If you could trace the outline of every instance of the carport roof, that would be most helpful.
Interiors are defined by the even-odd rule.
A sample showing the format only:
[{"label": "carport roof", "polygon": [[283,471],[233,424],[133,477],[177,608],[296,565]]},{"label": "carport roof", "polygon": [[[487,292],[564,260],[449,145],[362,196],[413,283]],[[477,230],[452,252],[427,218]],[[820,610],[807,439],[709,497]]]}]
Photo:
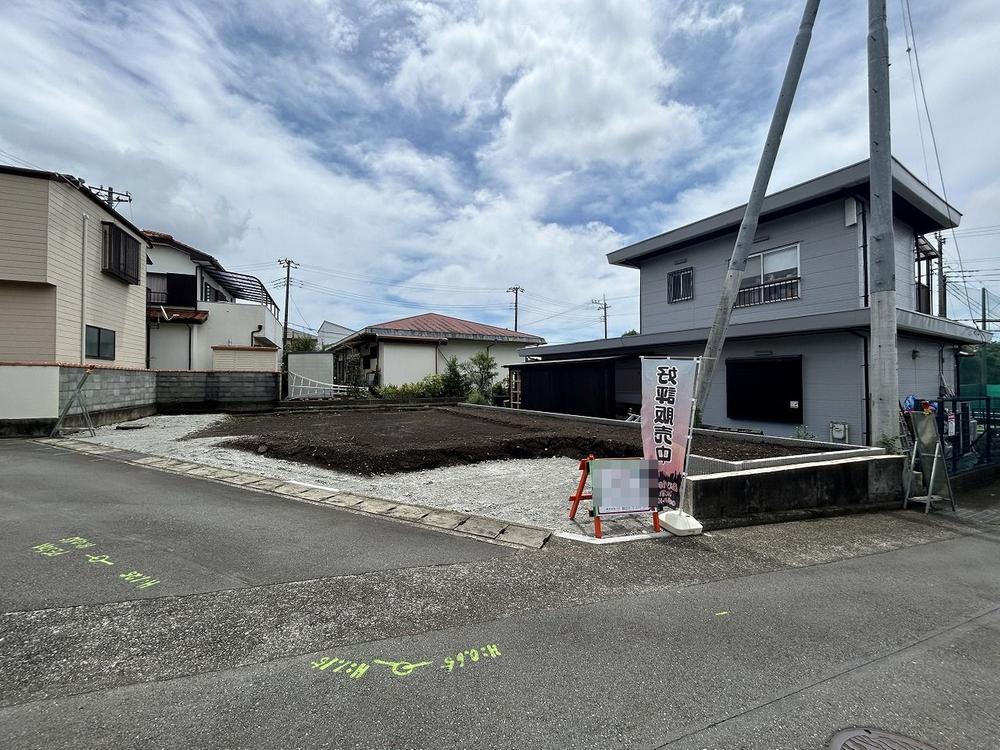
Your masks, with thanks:
[{"label": "carport roof", "polygon": [[[640,354],[654,347],[688,344],[703,345],[707,339],[709,327],[635,335],[565,344],[523,348],[518,351],[520,356],[533,357],[599,356]],[[867,307],[850,310],[789,318],[734,324],[729,327],[728,339],[763,338],[828,332],[849,331],[868,332],[870,328],[870,311]],[[897,311],[897,331],[901,334],[926,338],[957,344],[981,344],[989,341],[990,334],[946,318],[941,318],[901,309]]]}]

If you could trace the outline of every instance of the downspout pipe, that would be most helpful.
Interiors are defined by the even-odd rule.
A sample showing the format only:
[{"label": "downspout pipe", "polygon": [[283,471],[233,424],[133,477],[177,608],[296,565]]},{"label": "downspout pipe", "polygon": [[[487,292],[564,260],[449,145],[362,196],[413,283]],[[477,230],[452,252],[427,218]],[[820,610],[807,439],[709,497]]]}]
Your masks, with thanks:
[{"label": "downspout pipe", "polygon": [[80,323],[81,327],[80,332],[80,364],[86,363],[86,290],[87,268],[87,248],[88,216],[83,213],[82,219],[81,254],[81,278],[80,311],[81,318]]},{"label": "downspout pipe", "polygon": [[869,355],[869,337],[856,331],[847,331],[863,340],[863,371],[864,393],[865,427],[865,438],[866,444],[871,444],[871,421],[870,390]]},{"label": "downspout pipe", "polygon": [[255,346],[255,339],[256,335],[260,333],[263,329],[263,324],[259,324],[254,331],[250,332],[250,347]]}]

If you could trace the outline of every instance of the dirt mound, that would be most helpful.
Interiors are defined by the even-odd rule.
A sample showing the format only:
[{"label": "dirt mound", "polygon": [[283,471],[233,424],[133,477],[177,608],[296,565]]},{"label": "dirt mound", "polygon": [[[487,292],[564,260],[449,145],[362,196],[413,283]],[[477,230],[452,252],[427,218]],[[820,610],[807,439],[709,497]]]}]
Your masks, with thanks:
[{"label": "dirt mound", "polygon": [[[279,413],[234,417],[190,437],[230,436],[222,445],[353,474],[386,474],[504,459],[561,456],[577,459],[592,454],[602,457],[640,456],[642,452],[640,432],[636,425],[612,425],[525,415],[512,411],[480,412],[458,408],[421,408],[309,413]],[[742,460],[802,453],[800,449],[721,436],[695,435],[692,449],[697,454],[732,460]]]}]

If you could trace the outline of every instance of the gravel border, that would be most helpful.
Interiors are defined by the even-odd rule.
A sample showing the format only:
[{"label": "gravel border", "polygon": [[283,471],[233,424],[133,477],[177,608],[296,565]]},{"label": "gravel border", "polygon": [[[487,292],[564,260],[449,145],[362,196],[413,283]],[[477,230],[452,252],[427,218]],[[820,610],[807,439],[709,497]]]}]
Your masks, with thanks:
[{"label": "gravel border", "polygon": [[[544,528],[556,532],[593,536],[593,528],[584,503],[574,520],[568,519],[568,497],[575,490],[579,475],[577,461],[563,457],[506,460],[388,475],[357,476],[219,446],[230,436],[183,440],[186,435],[205,429],[224,419],[226,415],[162,415],[143,419],[144,429],[117,430],[113,425],[98,428],[96,437],[74,435],[72,439],[153,455],[188,461],[234,471],[255,473],[286,482],[290,481],[320,486],[343,492],[483,516]],[[643,517],[602,518],[604,535],[610,537],[643,533],[651,530],[651,523]]]}]

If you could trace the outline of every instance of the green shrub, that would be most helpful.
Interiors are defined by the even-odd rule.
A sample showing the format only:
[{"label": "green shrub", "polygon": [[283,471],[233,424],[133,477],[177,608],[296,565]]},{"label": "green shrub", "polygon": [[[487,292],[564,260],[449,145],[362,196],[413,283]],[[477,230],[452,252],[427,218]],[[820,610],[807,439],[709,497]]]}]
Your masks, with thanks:
[{"label": "green shrub", "polygon": [[489,397],[494,379],[498,373],[496,360],[486,349],[475,354],[460,366],[473,388],[485,397]]},{"label": "green shrub", "polygon": [[470,385],[459,364],[457,356],[453,356],[447,359],[447,366],[446,371],[442,377],[442,395],[447,397],[456,398],[465,398],[469,391]]},{"label": "green shrub", "polygon": [[389,400],[417,399],[426,398],[438,398],[444,396],[444,383],[442,375],[428,375],[418,382],[398,385],[385,385],[371,389],[374,397]]},{"label": "green shrub", "polygon": [[469,393],[465,401],[470,404],[481,405],[489,405],[488,400],[479,390],[473,389]]}]

